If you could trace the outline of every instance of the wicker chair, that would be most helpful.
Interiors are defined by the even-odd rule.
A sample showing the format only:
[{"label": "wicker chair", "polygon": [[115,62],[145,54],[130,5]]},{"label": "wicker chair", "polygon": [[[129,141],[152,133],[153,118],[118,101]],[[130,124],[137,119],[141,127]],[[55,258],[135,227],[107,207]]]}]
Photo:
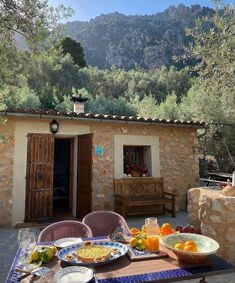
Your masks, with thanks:
[{"label": "wicker chair", "polygon": [[101,236],[106,236],[114,232],[117,227],[122,227],[124,233],[129,233],[129,228],[127,223],[124,218],[120,215],[114,212],[110,211],[95,211],[88,214],[83,218],[82,222],[88,225],[91,229],[94,237]]},{"label": "wicker chair", "polygon": [[50,241],[54,241],[60,239],[60,238],[71,237],[82,237],[84,238],[93,236],[92,233],[91,229],[85,224],[81,222],[72,220],[67,220],[69,221],[62,221],[51,224],[41,231],[38,238],[38,242]]}]

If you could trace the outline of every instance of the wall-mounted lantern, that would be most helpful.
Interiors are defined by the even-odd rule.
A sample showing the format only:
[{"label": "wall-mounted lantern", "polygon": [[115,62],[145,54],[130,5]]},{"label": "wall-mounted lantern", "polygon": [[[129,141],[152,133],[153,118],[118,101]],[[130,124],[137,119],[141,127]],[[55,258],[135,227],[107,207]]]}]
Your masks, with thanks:
[{"label": "wall-mounted lantern", "polygon": [[56,134],[58,132],[59,128],[59,123],[55,120],[54,120],[50,122],[50,130],[52,134]]}]

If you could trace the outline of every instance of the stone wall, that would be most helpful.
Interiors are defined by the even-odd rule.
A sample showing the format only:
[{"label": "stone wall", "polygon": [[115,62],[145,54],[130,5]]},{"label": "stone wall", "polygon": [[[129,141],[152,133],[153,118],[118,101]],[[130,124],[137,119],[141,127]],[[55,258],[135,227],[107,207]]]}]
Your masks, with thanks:
[{"label": "stone wall", "polygon": [[199,224],[203,235],[209,236],[214,239],[220,244],[219,255],[223,256],[227,260],[234,264],[235,264],[235,197],[225,197],[222,192],[222,190],[218,190],[209,188],[194,188],[189,190],[188,195],[188,218],[190,224]]},{"label": "stone wall", "polygon": [[[127,124],[103,122],[94,122],[69,120],[59,119],[61,136],[68,136],[75,137],[81,134],[93,133],[93,146],[104,146],[104,154],[100,156],[93,154],[93,161],[92,184],[92,210],[108,209],[113,210],[114,206],[114,200],[113,196],[114,190],[113,182],[114,176],[114,135],[121,135],[155,136],[159,138],[160,176],[164,178],[166,191],[178,193],[177,202],[177,209],[186,209],[186,197],[188,189],[199,185],[199,175],[198,156],[195,149],[197,148],[197,128],[154,125],[146,124]],[[0,124],[0,133],[4,133],[7,138],[7,143],[0,143],[0,226],[7,226],[12,224],[12,215],[15,216],[13,223],[17,223],[24,220],[24,201],[18,199],[19,194],[24,200],[25,188],[25,175],[26,165],[27,143],[26,137],[28,132],[49,133],[49,129],[48,124],[51,119],[14,118],[9,117],[6,125]],[[15,187],[13,189],[13,174]],[[14,207],[12,211],[12,198]],[[15,172],[13,172],[13,166],[15,166]],[[151,158],[158,158],[155,155]]]},{"label": "stone wall", "polygon": [[191,128],[142,125],[123,125],[111,123],[91,123],[91,132],[94,133],[93,144],[96,145],[103,146],[104,150],[103,156],[94,156],[93,161],[93,209],[113,209],[114,206],[113,199],[114,157],[114,149],[113,147],[114,135],[135,135],[158,136],[160,141],[160,176],[164,178],[166,191],[175,192],[178,194],[177,201],[177,209],[181,210],[186,209],[186,202],[187,192],[190,188],[199,184],[199,173],[198,156],[195,150],[197,146],[197,134],[196,129]]},{"label": "stone wall", "polygon": [[12,201],[13,179],[13,175],[14,153],[14,122],[9,121],[7,124],[0,124],[0,133],[3,134],[6,140],[5,142],[0,142],[0,227],[10,226],[12,218]]}]

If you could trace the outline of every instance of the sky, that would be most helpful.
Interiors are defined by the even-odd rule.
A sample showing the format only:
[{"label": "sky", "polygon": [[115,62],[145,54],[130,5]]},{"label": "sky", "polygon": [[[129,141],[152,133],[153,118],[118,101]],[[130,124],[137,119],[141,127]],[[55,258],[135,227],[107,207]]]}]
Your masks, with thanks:
[{"label": "sky", "polygon": [[[119,12],[126,15],[137,15],[135,14],[143,15],[154,14],[158,12],[162,12],[170,6],[174,5],[178,5],[181,3],[187,6],[190,6],[196,4],[207,7],[213,7],[213,3],[212,0],[188,0],[184,1],[172,0],[49,0],[48,2],[50,6],[57,6],[61,4],[72,7],[75,13],[69,20],[70,21],[78,20],[83,21],[87,21],[103,13],[104,14],[114,12]],[[224,3],[231,4],[235,5],[235,0],[225,0]]]}]

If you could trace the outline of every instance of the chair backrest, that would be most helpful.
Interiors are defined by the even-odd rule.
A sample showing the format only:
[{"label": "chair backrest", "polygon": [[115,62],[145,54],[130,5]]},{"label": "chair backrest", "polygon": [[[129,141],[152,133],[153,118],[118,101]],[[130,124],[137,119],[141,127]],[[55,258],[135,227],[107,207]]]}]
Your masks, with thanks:
[{"label": "chair backrest", "polygon": [[85,238],[94,236],[92,234],[92,233],[91,229],[85,224],[81,222],[73,220],[65,220],[67,221],[62,221],[51,224],[41,231],[38,238],[38,242],[50,241],[54,241],[60,239],[60,238],[71,237],[80,237]]},{"label": "chair backrest", "polygon": [[83,218],[82,222],[88,225],[91,229],[94,237],[101,236],[106,236],[114,232],[117,227],[122,227],[124,233],[129,233],[129,228],[127,223],[124,218],[120,215],[114,212],[110,211],[95,211],[88,214]]}]

